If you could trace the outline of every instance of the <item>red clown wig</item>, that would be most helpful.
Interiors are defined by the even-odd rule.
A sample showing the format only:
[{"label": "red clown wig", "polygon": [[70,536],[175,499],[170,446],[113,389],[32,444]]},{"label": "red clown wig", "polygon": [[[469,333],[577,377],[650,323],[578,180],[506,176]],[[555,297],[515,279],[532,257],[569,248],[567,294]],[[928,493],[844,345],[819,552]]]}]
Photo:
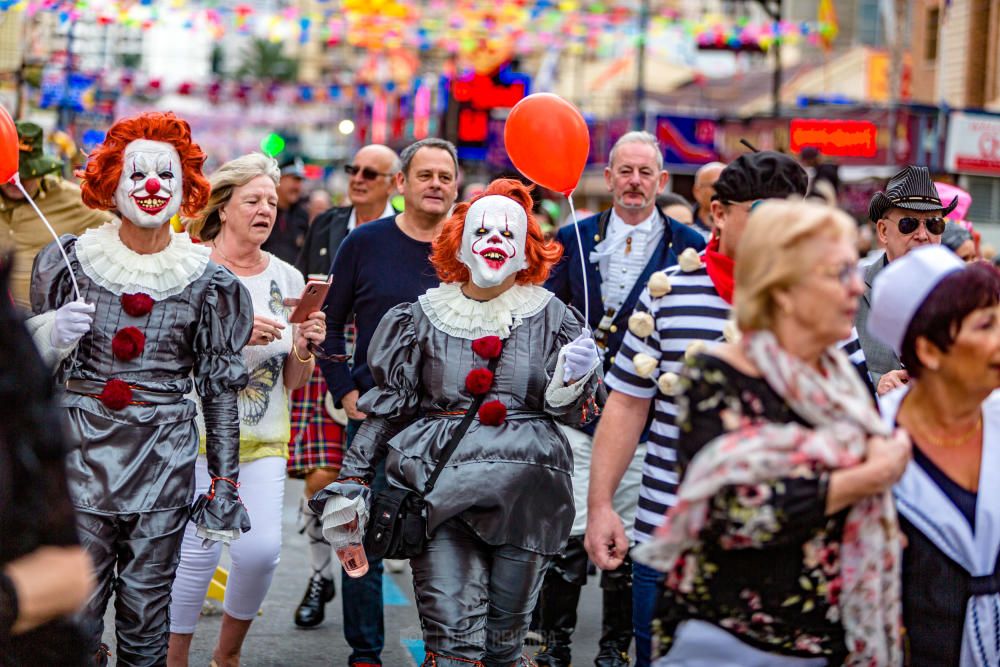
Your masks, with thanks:
[{"label": "red clown wig", "polygon": [[524,209],[527,216],[527,236],[525,248],[526,267],[517,273],[516,283],[521,284],[541,284],[547,279],[550,269],[562,257],[563,249],[558,243],[545,240],[541,229],[531,211],[532,205],[531,188],[513,179],[498,179],[490,183],[486,190],[469,201],[461,203],[456,206],[451,217],[444,223],[441,233],[433,243],[431,260],[441,281],[464,283],[470,279],[469,269],[458,257],[461,248],[466,214],[472,203],[485,196],[498,195],[512,199]]},{"label": "red clown wig", "polygon": [[168,143],[175,147],[181,159],[183,179],[183,199],[181,212],[188,216],[195,216],[204,208],[210,193],[210,184],[201,172],[206,156],[199,146],[192,141],[189,124],[172,113],[151,112],[120,120],[110,128],[104,142],[90,154],[81,186],[83,203],[92,208],[103,210],[115,209],[114,196],[121,177],[125,149],[132,141],[143,139]]}]

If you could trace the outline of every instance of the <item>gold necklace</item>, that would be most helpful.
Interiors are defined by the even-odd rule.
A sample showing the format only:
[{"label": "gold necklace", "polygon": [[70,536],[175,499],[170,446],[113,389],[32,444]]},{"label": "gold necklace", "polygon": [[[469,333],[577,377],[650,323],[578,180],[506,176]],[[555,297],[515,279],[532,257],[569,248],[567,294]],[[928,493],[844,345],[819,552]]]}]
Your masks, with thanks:
[{"label": "gold necklace", "polygon": [[929,427],[925,424],[920,424],[918,429],[922,436],[921,440],[928,440],[930,444],[944,448],[955,448],[963,446],[972,440],[979,432],[983,423],[981,411],[980,414],[974,425],[963,433],[958,436],[947,436],[931,435]]},{"label": "gold necklace", "polygon": [[223,259],[234,267],[246,270],[253,269],[260,265],[266,258],[266,255],[258,249],[258,253],[260,254],[260,258],[255,262],[249,265],[239,264],[227,256],[217,244],[213,244],[213,248],[219,252]]}]

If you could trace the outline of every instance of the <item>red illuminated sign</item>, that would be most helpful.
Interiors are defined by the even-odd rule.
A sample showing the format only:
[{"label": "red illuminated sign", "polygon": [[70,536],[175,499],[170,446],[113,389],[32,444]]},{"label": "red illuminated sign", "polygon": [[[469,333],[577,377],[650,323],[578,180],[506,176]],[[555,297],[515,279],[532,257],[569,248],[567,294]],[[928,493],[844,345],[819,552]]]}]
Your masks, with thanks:
[{"label": "red illuminated sign", "polygon": [[522,75],[514,75],[502,68],[497,76],[478,74],[453,80],[451,84],[451,95],[459,105],[458,126],[458,138],[460,142],[472,144],[486,142],[488,134],[487,130],[491,110],[497,108],[511,108],[526,95],[529,80]]},{"label": "red illuminated sign", "polygon": [[823,154],[829,156],[870,158],[875,156],[877,151],[877,126],[871,121],[836,120],[793,119],[790,126],[790,149],[797,153],[806,147],[815,147]]}]

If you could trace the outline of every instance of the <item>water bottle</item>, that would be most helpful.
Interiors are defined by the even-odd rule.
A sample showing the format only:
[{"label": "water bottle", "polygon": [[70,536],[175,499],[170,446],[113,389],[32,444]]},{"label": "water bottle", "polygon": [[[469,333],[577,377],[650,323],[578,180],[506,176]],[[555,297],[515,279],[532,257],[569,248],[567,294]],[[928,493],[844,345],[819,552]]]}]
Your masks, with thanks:
[{"label": "water bottle", "polygon": [[335,552],[346,574],[354,579],[364,576],[368,571],[369,567],[367,557],[363,545],[363,531],[359,523],[357,514],[354,519],[343,527],[348,534],[345,545],[336,547]]}]

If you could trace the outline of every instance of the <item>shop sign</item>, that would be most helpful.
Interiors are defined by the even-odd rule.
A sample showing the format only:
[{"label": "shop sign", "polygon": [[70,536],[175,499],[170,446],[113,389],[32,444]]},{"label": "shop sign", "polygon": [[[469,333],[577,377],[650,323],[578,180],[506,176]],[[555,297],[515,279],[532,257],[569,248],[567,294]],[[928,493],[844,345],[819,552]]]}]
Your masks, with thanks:
[{"label": "shop sign", "polygon": [[948,171],[955,172],[1000,176],[1000,116],[995,116],[954,112],[950,116],[945,161],[945,166]]},{"label": "shop sign", "polygon": [[875,156],[878,150],[877,139],[878,135],[877,126],[872,121],[852,120],[793,119],[790,124],[790,148],[793,153],[800,153],[804,147],[813,147],[819,150],[823,155],[841,157],[856,157],[871,158]]}]

